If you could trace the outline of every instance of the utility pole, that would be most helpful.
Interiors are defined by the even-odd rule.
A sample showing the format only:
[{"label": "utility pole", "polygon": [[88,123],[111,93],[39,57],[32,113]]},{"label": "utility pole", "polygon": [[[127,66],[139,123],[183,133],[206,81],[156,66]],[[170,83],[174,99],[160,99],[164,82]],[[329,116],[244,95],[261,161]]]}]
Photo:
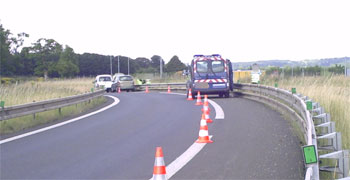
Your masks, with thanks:
[{"label": "utility pole", "polygon": [[162,65],[162,58],[160,58],[160,79],[162,79],[163,68]]},{"label": "utility pole", "polygon": [[118,55],[118,75],[120,72],[120,60],[119,59],[120,55]]},{"label": "utility pole", "polygon": [[128,58],[128,76],[129,74],[129,56]]},{"label": "utility pole", "polygon": [[113,75],[112,70],[112,56],[110,56],[110,74]]},{"label": "utility pole", "polygon": [[293,68],[294,70],[294,65],[292,65],[292,77],[294,77],[294,73],[293,70],[294,72]]}]

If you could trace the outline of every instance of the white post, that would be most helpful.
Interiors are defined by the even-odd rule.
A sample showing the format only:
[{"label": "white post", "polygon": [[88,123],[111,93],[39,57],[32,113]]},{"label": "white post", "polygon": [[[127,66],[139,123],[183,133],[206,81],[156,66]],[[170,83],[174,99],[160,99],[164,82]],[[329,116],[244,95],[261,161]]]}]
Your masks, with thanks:
[{"label": "white post", "polygon": [[110,74],[113,75],[112,70],[112,57],[110,55]]},{"label": "white post", "polygon": [[129,74],[129,56],[128,58],[128,76]]},{"label": "white post", "polygon": [[162,70],[163,72],[162,67],[162,58],[160,58],[160,79],[162,79]]},{"label": "white post", "polygon": [[119,54],[118,57],[118,73],[120,73],[120,67]]}]

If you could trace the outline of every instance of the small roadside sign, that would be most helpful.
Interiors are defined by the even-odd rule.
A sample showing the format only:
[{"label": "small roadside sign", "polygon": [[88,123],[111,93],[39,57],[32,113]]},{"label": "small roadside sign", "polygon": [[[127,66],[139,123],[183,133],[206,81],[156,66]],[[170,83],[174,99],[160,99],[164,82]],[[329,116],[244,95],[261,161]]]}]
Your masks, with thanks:
[{"label": "small roadside sign", "polygon": [[5,101],[0,101],[0,107],[3,108],[4,108],[5,104]]},{"label": "small roadside sign", "polygon": [[314,164],[318,162],[317,157],[315,145],[306,145],[308,146],[303,146],[302,148],[304,160],[305,165],[307,165]]},{"label": "small roadside sign", "polygon": [[292,90],[291,88],[292,94],[296,94],[296,88],[292,88]]},{"label": "small roadside sign", "polygon": [[307,110],[312,110],[312,101],[308,101],[306,102]]},{"label": "small roadside sign", "polygon": [[276,81],[274,85],[276,89],[277,87],[278,89],[278,83]]}]

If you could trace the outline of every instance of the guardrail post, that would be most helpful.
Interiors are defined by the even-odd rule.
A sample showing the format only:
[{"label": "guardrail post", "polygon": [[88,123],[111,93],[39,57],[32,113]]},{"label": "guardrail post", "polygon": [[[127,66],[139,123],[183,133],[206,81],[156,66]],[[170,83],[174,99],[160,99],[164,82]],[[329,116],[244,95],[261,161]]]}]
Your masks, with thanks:
[{"label": "guardrail post", "polygon": [[59,115],[61,116],[62,115],[62,111],[61,108],[58,108]]},{"label": "guardrail post", "polygon": [[324,139],[329,141],[326,142],[332,142],[325,145],[321,146],[318,147],[319,150],[334,151],[338,151],[342,149],[341,137],[341,133],[339,132],[334,132],[330,133],[320,136],[317,137],[317,141],[318,140]]},{"label": "guardrail post", "polygon": [[320,155],[319,158],[322,159],[335,159],[337,163],[335,166],[322,166],[320,167],[320,171],[331,172],[335,172],[341,176],[340,178],[344,178],[349,176],[349,150],[341,150],[339,151],[333,152],[326,154]]}]

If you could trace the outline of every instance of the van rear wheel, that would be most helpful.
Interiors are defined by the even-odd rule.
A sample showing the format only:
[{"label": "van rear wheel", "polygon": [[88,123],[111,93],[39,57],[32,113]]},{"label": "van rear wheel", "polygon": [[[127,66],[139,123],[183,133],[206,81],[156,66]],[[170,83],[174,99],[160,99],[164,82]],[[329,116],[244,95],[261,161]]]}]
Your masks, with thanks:
[{"label": "van rear wheel", "polygon": [[229,98],[230,94],[230,92],[228,90],[227,92],[225,92],[224,96],[226,97],[224,98]]}]

